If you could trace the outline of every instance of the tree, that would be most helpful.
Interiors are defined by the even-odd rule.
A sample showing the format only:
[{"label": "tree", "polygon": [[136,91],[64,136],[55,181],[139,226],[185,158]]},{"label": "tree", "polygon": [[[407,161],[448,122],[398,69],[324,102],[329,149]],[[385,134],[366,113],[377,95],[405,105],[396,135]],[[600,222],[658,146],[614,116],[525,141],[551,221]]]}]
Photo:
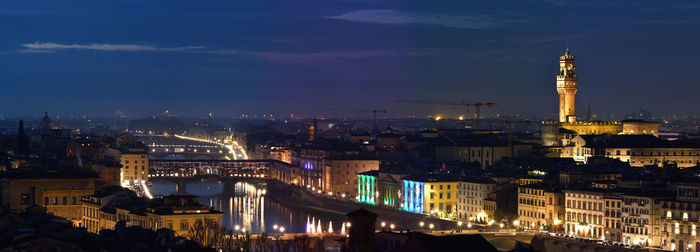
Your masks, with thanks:
[{"label": "tree", "polygon": [[207,219],[203,221],[199,220],[189,229],[188,234],[188,239],[197,242],[204,247],[211,247],[217,249],[217,250],[222,248],[224,243],[224,235],[226,231],[219,223],[211,219]]},{"label": "tree", "polygon": [[303,235],[295,236],[293,242],[294,251],[305,252],[309,252],[310,250],[309,244],[310,242],[309,238],[307,234],[301,234]]}]

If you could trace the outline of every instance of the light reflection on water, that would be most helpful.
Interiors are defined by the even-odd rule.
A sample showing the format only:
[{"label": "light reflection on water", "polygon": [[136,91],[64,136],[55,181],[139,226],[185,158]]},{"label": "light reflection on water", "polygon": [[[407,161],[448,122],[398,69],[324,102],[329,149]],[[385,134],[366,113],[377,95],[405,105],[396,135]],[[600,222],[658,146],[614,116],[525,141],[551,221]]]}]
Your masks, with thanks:
[{"label": "light reflection on water", "polygon": [[[268,198],[269,195],[262,193],[267,191],[264,185],[258,185],[246,182],[241,182],[226,184],[218,182],[193,182],[187,183],[186,188],[188,194],[199,196],[200,203],[211,207],[224,213],[221,224],[232,230],[237,225],[252,233],[259,233],[263,232],[274,233],[273,225],[285,226],[285,232],[302,233],[307,231],[307,222],[313,221],[316,227],[320,221],[322,229],[327,231],[330,225],[338,232],[345,218],[341,215],[311,211],[304,209],[286,207]],[[166,181],[152,181],[152,185],[149,189],[153,195],[165,196],[177,192],[177,183]],[[232,188],[226,192],[225,188]]]}]

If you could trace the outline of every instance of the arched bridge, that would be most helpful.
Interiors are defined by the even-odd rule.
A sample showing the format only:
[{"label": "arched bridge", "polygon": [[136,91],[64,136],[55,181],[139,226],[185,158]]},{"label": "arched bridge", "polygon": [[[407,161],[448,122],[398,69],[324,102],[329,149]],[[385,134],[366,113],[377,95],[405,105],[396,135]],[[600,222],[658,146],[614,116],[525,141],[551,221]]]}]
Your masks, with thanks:
[{"label": "arched bridge", "polygon": [[270,172],[283,166],[289,166],[289,164],[276,160],[149,160],[149,177],[190,177],[206,175],[212,175],[222,177],[244,177],[269,178]]}]

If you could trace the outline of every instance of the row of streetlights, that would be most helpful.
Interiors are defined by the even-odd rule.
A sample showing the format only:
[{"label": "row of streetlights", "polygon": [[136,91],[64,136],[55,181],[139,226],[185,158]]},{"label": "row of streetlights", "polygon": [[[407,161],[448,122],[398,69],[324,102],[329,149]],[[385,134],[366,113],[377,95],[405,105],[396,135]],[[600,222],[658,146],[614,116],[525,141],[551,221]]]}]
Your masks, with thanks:
[{"label": "row of streetlights", "polygon": [[[285,232],[285,228],[284,226],[280,226],[276,224],[273,225],[273,230],[277,231],[278,232],[283,233]],[[241,226],[240,225],[236,225],[235,224],[234,229],[237,233],[239,231],[242,233],[246,233],[247,229],[245,228],[241,228]]]}]

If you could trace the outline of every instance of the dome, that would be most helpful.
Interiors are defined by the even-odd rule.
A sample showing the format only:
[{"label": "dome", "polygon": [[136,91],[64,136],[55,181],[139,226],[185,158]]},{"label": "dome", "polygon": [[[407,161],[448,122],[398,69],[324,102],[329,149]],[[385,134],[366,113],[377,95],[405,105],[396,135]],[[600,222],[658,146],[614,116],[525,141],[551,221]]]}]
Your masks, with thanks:
[{"label": "dome", "polygon": [[48,112],[45,112],[45,116],[42,119],[40,123],[40,128],[43,129],[52,129],[52,122],[48,115]]}]

